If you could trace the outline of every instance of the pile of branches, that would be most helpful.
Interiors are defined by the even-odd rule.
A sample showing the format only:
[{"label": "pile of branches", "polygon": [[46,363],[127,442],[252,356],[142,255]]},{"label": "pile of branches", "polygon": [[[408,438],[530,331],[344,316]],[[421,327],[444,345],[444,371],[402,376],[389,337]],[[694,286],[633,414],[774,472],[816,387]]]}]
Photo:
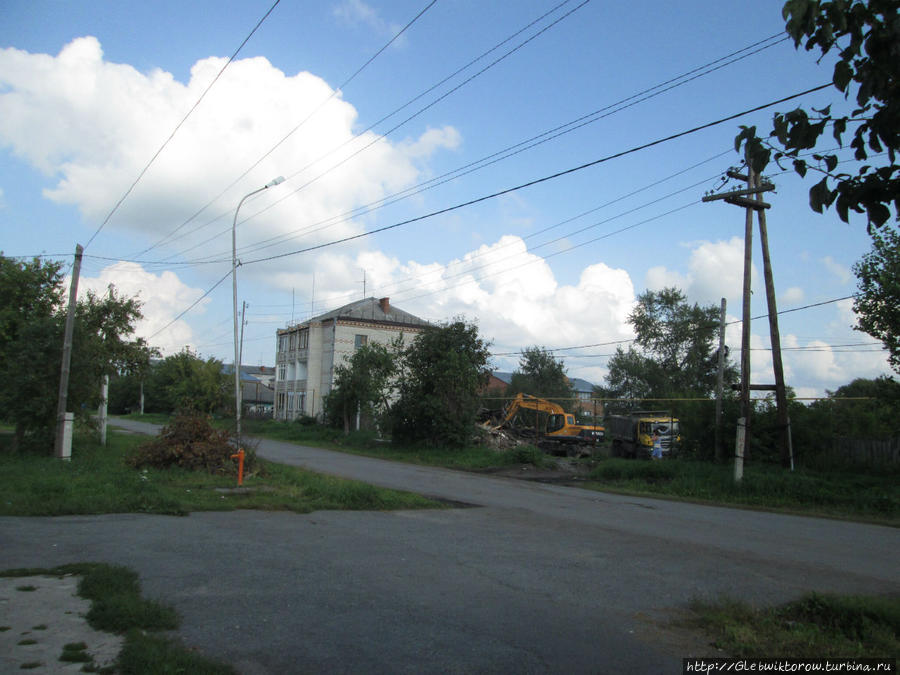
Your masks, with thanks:
[{"label": "pile of branches", "polygon": [[[136,468],[147,468],[166,469],[174,467],[217,474],[234,474],[237,470],[237,461],[231,457],[238,452],[231,442],[230,434],[226,431],[215,429],[211,424],[208,416],[191,410],[183,410],[176,413],[171,423],[163,428],[156,438],[138,447],[136,453],[129,459],[129,463]],[[246,452],[245,471],[251,471],[255,462],[255,452]]]}]

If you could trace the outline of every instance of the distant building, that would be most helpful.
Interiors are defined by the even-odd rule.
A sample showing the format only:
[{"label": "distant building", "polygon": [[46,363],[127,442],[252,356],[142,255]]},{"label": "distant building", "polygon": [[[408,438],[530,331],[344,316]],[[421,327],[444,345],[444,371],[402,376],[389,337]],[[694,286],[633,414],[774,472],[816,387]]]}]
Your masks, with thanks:
[{"label": "distant building", "polygon": [[[240,372],[242,410],[244,414],[271,415],[273,411],[274,401],[275,368],[266,366],[250,366],[241,364]],[[225,364],[221,371],[232,379],[234,374],[233,364]]]},{"label": "distant building", "polygon": [[331,391],[334,380],[335,367],[349,359],[358,347],[373,343],[388,344],[401,335],[406,343],[430,324],[424,320],[389,304],[389,298],[376,299],[371,297],[344,306],[288,328],[277,330],[275,386],[275,419],[292,420],[302,415],[319,416],[323,409],[323,397]]},{"label": "distant building", "polygon": [[[595,400],[593,396],[594,385],[588,381],[580,378],[567,378],[577,400],[573,409],[577,412],[589,413],[596,417],[603,417],[603,405],[599,399]],[[509,372],[493,371],[490,381],[486,389],[493,391],[503,388],[511,383],[513,373]]]}]

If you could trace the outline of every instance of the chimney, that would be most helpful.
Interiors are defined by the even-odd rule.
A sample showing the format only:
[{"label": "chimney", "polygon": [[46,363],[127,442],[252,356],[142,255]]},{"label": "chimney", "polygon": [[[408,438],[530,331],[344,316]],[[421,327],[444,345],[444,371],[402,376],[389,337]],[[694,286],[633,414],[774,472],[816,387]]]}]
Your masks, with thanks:
[{"label": "chimney", "polygon": [[379,300],[379,305],[382,312],[386,315],[390,313],[390,306],[389,297],[384,297]]}]

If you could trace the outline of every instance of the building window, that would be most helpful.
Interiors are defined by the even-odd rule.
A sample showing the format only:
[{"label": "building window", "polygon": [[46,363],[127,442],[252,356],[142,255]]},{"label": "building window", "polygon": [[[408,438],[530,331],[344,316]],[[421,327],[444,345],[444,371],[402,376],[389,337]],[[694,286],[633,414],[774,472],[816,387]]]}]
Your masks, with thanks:
[{"label": "building window", "polygon": [[288,351],[289,343],[289,335],[280,335],[279,338],[279,351],[283,352]]},{"label": "building window", "polygon": [[356,334],[355,337],[355,341],[354,345],[356,349],[367,344],[367,335]]},{"label": "building window", "polygon": [[298,335],[299,339],[298,349],[308,349],[308,344],[309,332],[308,327],[300,330]]},{"label": "building window", "polygon": [[284,364],[279,364],[278,369],[278,380],[283,382],[286,378],[286,365]]}]

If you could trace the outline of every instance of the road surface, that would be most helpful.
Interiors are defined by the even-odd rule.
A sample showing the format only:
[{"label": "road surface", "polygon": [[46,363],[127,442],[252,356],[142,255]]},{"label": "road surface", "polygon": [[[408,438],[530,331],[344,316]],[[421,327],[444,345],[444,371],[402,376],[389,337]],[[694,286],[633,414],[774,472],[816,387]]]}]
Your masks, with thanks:
[{"label": "road surface", "polygon": [[[682,656],[716,655],[715,649],[670,624],[691,599],[731,596],[761,604],[779,602],[812,590],[858,593],[899,593],[900,531],[887,527],[662,501],[389,462],[272,441],[261,441],[257,453],[267,459],[468,504],[470,508],[391,512],[318,512],[306,515],[256,512],[199,513],[183,518],[131,514],[56,518],[0,518],[0,567],[51,566],[78,560],[125,564],[140,572],[145,594],[173,604],[185,620],[178,634],[187,644],[235,665],[243,673],[651,673],[680,672]],[[140,430],[140,423],[118,420],[114,424]]]}]

